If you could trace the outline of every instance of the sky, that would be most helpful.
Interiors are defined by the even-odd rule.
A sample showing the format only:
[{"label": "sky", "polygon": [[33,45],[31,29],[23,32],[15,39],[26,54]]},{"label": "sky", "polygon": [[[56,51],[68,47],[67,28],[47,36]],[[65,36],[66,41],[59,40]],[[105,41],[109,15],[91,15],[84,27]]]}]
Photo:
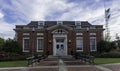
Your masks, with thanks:
[{"label": "sky", "polygon": [[7,39],[8,38],[14,38],[15,36],[15,31],[13,30],[15,27],[15,25],[25,25],[29,23],[31,21],[65,21],[65,20],[70,21],[87,21],[94,25],[104,25],[105,28],[105,9],[106,9],[110,8],[110,12],[111,16],[109,20],[109,25],[111,39],[114,40],[117,32],[120,37],[120,5],[120,0],[0,0],[0,37]]}]

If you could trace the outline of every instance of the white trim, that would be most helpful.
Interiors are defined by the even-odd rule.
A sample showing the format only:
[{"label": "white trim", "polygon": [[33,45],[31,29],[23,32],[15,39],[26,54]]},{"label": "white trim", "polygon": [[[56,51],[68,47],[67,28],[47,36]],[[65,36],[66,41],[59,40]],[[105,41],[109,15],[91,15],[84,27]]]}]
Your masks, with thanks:
[{"label": "white trim", "polygon": [[[75,21],[75,25],[77,26],[81,26],[81,21]],[[79,23],[79,24],[78,25],[78,23]]]},{"label": "white trim", "polygon": [[44,21],[38,21],[38,26],[44,26]]},{"label": "white trim", "polygon": [[23,33],[23,35],[30,35],[30,33]]},{"label": "white trim", "polygon": [[65,55],[66,57],[67,55],[67,35],[65,34],[53,34],[53,56],[56,56],[56,38],[62,38],[60,37],[65,38],[64,43],[64,45],[66,49],[64,50],[66,50]]},{"label": "white trim", "polygon": [[92,50],[91,43],[90,46],[90,51],[92,52],[97,51],[97,46],[96,41],[96,37],[90,37],[90,41],[91,39],[95,39],[95,50]]},{"label": "white trim", "polygon": [[[64,35],[64,31],[66,33],[68,33],[66,30],[62,29],[57,29],[51,32],[54,34],[59,34],[59,32],[56,31],[61,30],[62,30]],[[60,34],[61,34],[62,33],[60,33]]]},{"label": "white trim", "polygon": [[76,33],[76,35],[83,35],[83,33]]},{"label": "white trim", "polygon": [[61,21],[57,21],[57,25],[63,25],[63,22]]},{"label": "white trim", "polygon": [[[29,37],[23,37],[23,47],[22,52],[29,52],[29,50],[24,50],[24,39],[29,39]],[[30,42],[30,41],[29,40],[29,42]]]},{"label": "white trim", "polygon": [[96,33],[90,33],[90,35],[96,35]]},{"label": "white trim", "polygon": [[[35,51],[39,52],[43,52],[43,50],[38,50],[38,39],[43,39],[44,40],[44,38],[42,37],[37,37],[37,50]],[[45,41],[43,41],[43,42],[44,42]],[[43,44],[43,46],[44,46],[44,45]],[[44,49],[44,48],[43,47],[43,49]]]},{"label": "white trim", "polygon": [[37,33],[37,35],[45,35],[42,33]]}]

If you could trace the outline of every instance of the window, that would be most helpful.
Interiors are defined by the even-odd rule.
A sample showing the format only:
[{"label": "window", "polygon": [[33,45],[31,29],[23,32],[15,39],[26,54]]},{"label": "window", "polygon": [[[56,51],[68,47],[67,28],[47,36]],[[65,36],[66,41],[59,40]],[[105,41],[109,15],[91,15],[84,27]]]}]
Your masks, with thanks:
[{"label": "window", "polygon": [[23,38],[23,52],[29,52],[29,38]]},{"label": "window", "polygon": [[81,22],[79,21],[75,21],[75,25],[77,26],[81,26]]},{"label": "window", "polygon": [[64,23],[61,21],[57,21],[58,26],[59,25],[62,25]]},{"label": "window", "polygon": [[92,51],[96,51],[96,37],[90,37],[90,50]]},{"label": "window", "polygon": [[44,46],[44,42],[43,37],[39,37],[38,39],[37,37],[37,52],[39,52],[43,51]]},{"label": "window", "polygon": [[58,29],[53,32],[59,34],[57,33],[62,34],[66,33],[66,31],[62,29]]},{"label": "window", "polygon": [[76,42],[76,47],[77,51],[83,51],[83,37],[77,37]]},{"label": "window", "polygon": [[42,21],[38,21],[38,26],[43,26],[44,24],[44,22]]},{"label": "window", "polygon": [[81,29],[81,22],[79,21],[75,21],[76,29]]}]

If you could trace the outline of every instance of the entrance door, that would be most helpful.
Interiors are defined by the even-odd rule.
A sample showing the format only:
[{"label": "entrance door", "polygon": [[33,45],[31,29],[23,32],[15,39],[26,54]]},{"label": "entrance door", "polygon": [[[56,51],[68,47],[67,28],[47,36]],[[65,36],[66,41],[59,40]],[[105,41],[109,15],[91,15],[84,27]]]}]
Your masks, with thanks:
[{"label": "entrance door", "polygon": [[65,50],[64,43],[56,43],[56,55],[59,56],[64,56],[65,54]]},{"label": "entrance door", "polygon": [[56,56],[64,56],[65,54],[65,48],[64,43],[65,45],[64,40],[64,38],[56,38]]}]

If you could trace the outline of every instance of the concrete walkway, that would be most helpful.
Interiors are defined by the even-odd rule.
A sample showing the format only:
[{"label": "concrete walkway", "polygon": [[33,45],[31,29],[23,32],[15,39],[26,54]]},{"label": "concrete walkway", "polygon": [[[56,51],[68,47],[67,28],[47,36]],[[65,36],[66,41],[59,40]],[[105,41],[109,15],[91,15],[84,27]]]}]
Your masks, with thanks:
[{"label": "concrete walkway", "polygon": [[[116,63],[118,64],[112,64],[98,65],[71,65],[69,66],[70,65],[65,66],[68,70],[69,71],[120,71],[120,63]],[[0,71],[59,71],[58,68],[58,66],[37,66],[33,67],[14,67],[4,68],[0,68]]]},{"label": "concrete walkway", "polygon": [[88,65],[83,64],[79,61],[73,59],[67,58],[60,60],[57,58],[52,58],[54,59],[50,58],[49,59],[45,59],[47,60],[42,61],[38,64],[37,64],[32,67],[12,67],[4,68],[0,68],[0,71],[58,71],[62,70],[63,71],[63,70],[68,71],[120,71],[120,63],[109,64],[97,65],[90,65],[86,64]]}]

